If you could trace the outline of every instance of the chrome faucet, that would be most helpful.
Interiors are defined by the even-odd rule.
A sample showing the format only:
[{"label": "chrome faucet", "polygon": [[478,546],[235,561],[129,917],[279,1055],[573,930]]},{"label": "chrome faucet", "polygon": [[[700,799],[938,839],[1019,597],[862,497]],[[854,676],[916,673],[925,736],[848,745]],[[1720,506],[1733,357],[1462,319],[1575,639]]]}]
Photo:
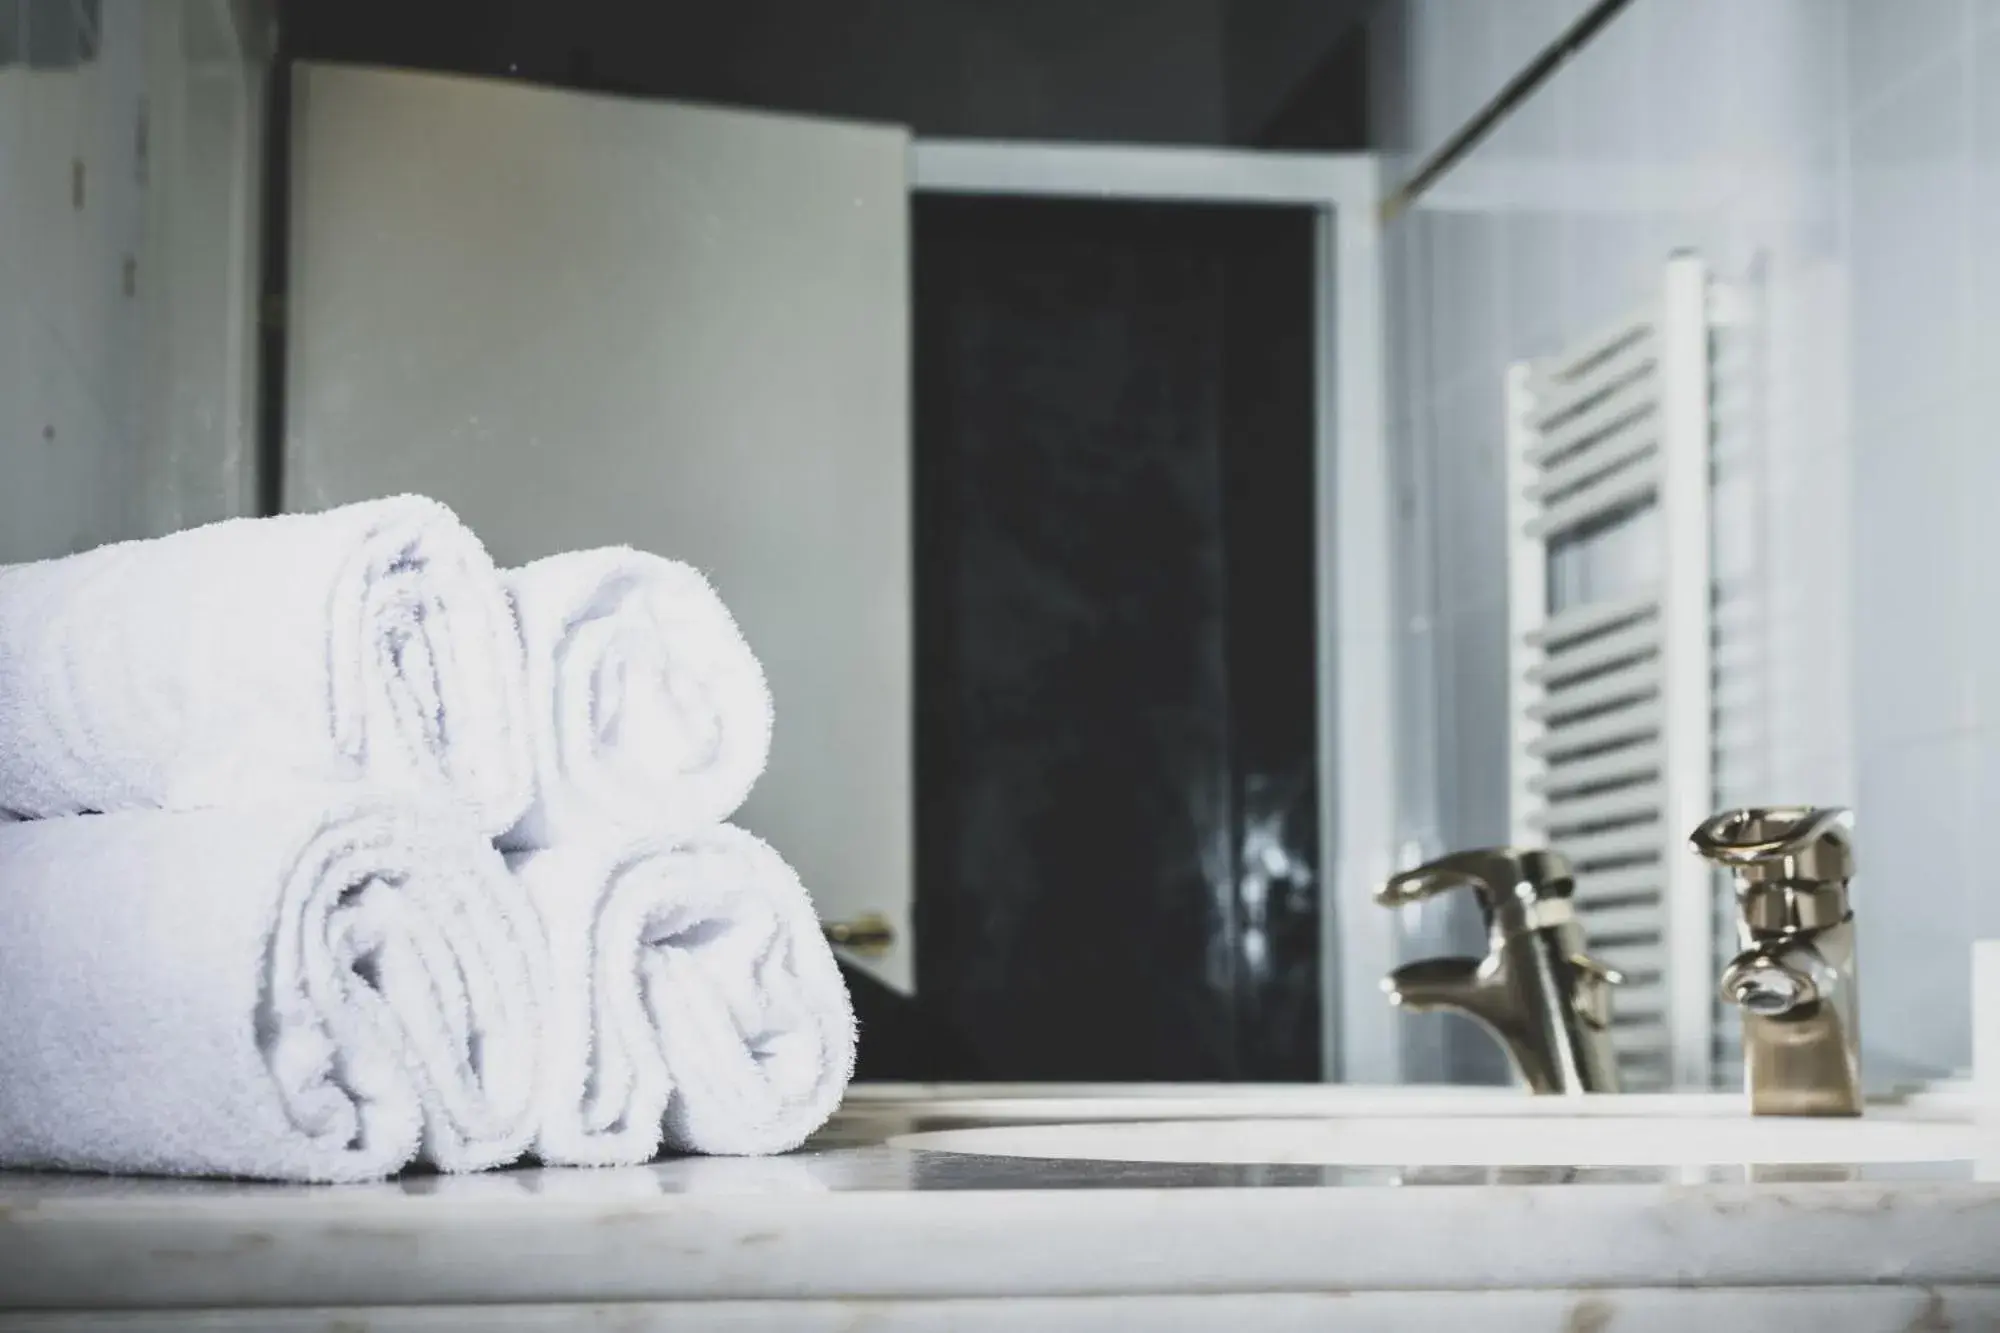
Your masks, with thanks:
[{"label": "chrome faucet", "polygon": [[1585,940],[1573,906],[1574,878],[1568,861],[1552,851],[1500,848],[1451,855],[1393,877],[1376,892],[1377,903],[1396,908],[1454,888],[1469,888],[1476,893],[1488,928],[1489,948],[1485,958],[1435,958],[1411,963],[1394,970],[1382,983],[1391,1003],[1412,1011],[1453,1010],[1477,1020],[1499,1039],[1524,1081],[1535,1093],[1617,1092],[1617,1066],[1610,1040],[1610,988],[1623,978],[1585,953]]},{"label": "chrome faucet", "polygon": [[1747,808],[1719,814],[1700,826],[1690,838],[1696,853],[1732,871],[1739,912],[1740,953],[1722,970],[1722,997],[1742,1007],[1746,1078],[1754,1115],[1853,1116],[1862,1111],[1855,940],[1847,886],[1854,872],[1849,813],[1843,809]]}]

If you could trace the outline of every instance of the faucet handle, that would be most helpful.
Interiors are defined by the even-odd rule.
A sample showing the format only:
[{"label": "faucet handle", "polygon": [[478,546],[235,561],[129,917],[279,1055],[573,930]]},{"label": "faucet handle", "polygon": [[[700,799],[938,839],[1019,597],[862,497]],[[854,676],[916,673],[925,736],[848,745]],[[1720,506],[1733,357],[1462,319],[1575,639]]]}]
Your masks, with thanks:
[{"label": "faucet handle", "polygon": [[1469,888],[1479,895],[1482,907],[1489,915],[1504,902],[1529,903],[1572,896],[1574,888],[1572,868],[1566,858],[1552,851],[1504,847],[1454,853],[1393,876],[1375,891],[1378,905],[1398,908],[1453,889]]},{"label": "faucet handle", "polygon": [[1854,875],[1851,842],[1852,814],[1846,808],[1752,807],[1720,812],[1696,828],[1689,838],[1693,850],[1703,858],[1733,870],[1740,881],[1778,879],[1795,882],[1844,882]]}]

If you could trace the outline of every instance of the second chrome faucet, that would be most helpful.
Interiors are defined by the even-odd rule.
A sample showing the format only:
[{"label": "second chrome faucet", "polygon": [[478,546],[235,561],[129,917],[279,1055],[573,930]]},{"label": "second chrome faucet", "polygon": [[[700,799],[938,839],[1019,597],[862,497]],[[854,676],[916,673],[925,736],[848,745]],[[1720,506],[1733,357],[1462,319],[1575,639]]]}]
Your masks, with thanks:
[{"label": "second chrome faucet", "polygon": [[1722,997],[1742,1008],[1745,1081],[1755,1115],[1852,1116],[1862,1113],[1863,1096],[1858,1035],[1859,1014],[1855,938],[1848,886],[1854,870],[1849,813],[1843,809],[1747,808],[1717,815],[1695,831],[1690,840],[1696,853],[1731,872],[1737,900],[1740,952],[1722,969]]}]

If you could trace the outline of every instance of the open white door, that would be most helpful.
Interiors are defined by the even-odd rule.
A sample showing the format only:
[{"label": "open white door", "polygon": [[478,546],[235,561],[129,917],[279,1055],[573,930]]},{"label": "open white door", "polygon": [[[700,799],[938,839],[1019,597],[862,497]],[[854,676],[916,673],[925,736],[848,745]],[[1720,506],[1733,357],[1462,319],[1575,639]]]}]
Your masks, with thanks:
[{"label": "open white door", "polygon": [[778,710],[772,765],[740,818],[795,862],[827,921],[882,913],[895,932],[887,953],[862,962],[896,987],[911,988],[911,648],[906,133],[899,129],[573,93],[455,77],[307,63],[295,71],[283,502],[297,510],[411,490],[449,502],[507,565],[572,547],[624,542],[686,560],[708,571],[766,665]]}]

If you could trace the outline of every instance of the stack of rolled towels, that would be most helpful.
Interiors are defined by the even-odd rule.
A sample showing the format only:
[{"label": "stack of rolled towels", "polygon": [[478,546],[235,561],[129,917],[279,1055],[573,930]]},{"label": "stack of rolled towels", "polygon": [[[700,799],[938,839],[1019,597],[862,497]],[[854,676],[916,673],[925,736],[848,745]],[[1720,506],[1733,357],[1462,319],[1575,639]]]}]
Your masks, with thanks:
[{"label": "stack of rolled towels", "polygon": [[729,821],[764,767],[773,714],[762,671],[721,600],[693,568],[627,548],[571,552],[501,572],[472,533],[438,502],[405,495],[312,514],[242,519],[0,572],[0,1166],[341,1181],[381,1178],[415,1164],[461,1172],[532,1159],[551,1165],[638,1164],[664,1152],[762,1154],[795,1148],[832,1114],[853,1071],[853,1008],[806,891],[779,853]]}]

